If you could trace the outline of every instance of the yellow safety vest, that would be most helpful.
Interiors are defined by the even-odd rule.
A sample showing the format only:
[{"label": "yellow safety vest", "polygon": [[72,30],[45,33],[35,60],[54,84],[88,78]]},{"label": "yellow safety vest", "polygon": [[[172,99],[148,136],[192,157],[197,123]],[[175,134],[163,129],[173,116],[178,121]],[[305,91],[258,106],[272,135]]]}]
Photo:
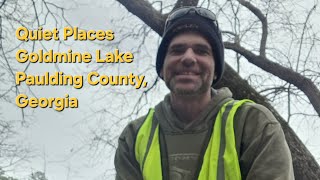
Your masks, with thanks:
[{"label": "yellow safety vest", "polygon": [[[242,100],[240,101],[229,101],[222,106],[216,118],[211,136],[203,158],[201,169],[198,176],[198,180],[241,180],[241,175],[238,158],[236,147],[233,125],[233,121],[236,110],[245,102],[253,102],[249,100]],[[148,115],[138,132],[135,143],[135,155],[136,159],[139,164],[144,180],[162,180],[163,178],[161,162],[161,157],[159,135],[159,124],[153,122],[154,109],[150,109]]]}]

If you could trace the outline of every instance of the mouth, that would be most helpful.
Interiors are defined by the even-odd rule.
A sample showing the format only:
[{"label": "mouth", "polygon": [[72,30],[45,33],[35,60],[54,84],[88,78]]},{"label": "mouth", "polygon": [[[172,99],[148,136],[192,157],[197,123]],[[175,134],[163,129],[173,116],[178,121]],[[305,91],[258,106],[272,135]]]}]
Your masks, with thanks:
[{"label": "mouth", "polygon": [[182,71],[175,73],[175,77],[177,77],[174,79],[185,82],[193,81],[199,77],[200,75],[200,73],[193,71]]},{"label": "mouth", "polygon": [[193,71],[178,71],[180,72],[176,72],[175,75],[199,75],[200,73]]}]

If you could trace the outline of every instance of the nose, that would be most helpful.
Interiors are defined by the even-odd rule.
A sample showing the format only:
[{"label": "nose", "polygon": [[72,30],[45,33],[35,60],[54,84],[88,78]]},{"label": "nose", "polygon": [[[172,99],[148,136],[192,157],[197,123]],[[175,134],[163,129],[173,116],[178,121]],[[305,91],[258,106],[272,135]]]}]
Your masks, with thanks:
[{"label": "nose", "polygon": [[182,59],[181,57],[181,62],[186,66],[191,66],[195,64],[196,62],[196,56],[192,48],[188,48],[183,55]]}]

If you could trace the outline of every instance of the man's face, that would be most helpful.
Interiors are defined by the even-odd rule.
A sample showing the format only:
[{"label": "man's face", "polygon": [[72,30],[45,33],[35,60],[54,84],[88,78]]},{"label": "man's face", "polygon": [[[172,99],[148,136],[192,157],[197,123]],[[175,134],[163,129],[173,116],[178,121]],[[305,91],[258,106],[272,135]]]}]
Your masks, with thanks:
[{"label": "man's face", "polygon": [[173,38],[168,48],[163,67],[160,74],[164,80],[167,86],[171,91],[173,93],[180,95],[199,95],[209,91],[214,77],[214,73],[215,66],[214,59],[211,46],[205,38],[200,35],[196,33],[189,32],[187,33],[183,33]]}]

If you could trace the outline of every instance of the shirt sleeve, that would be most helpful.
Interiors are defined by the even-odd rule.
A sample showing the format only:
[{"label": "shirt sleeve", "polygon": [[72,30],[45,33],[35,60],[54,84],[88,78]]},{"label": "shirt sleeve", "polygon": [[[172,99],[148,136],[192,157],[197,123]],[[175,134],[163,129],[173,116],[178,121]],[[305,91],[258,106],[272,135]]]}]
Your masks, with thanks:
[{"label": "shirt sleeve", "polygon": [[134,143],[135,135],[134,128],[129,124],[124,130],[120,136],[118,142],[118,146],[116,152],[114,161],[116,172],[116,180],[143,180],[140,170],[138,162],[136,160],[134,153]]},{"label": "shirt sleeve", "polygon": [[264,180],[293,180],[294,178],[292,159],[290,151],[280,124],[268,109],[260,105],[252,105],[249,109],[245,116],[245,120],[240,151],[240,165],[243,179],[250,180],[257,180],[255,179]]}]

